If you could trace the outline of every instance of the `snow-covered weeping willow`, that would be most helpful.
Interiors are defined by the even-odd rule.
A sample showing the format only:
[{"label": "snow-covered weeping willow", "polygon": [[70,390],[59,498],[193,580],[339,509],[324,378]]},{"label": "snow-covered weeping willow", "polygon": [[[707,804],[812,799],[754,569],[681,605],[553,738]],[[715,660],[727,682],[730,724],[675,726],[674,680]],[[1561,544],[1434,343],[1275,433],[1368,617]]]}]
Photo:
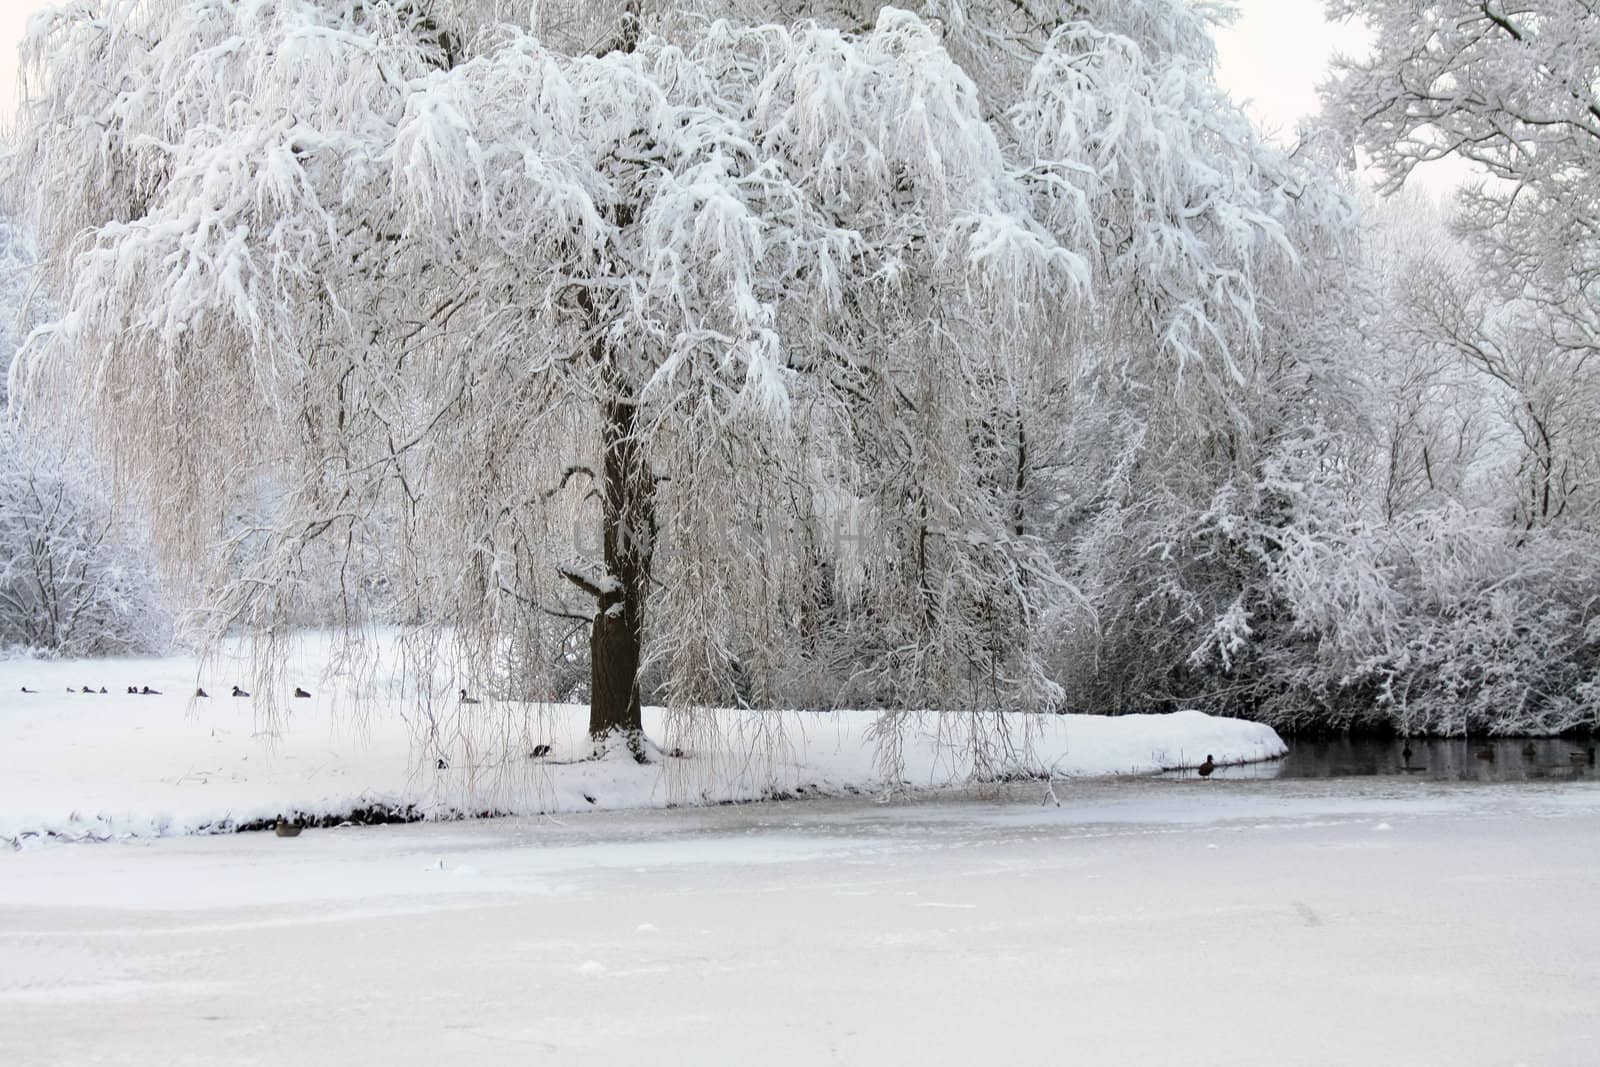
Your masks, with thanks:
[{"label": "snow-covered weeping willow", "polygon": [[[1107,391],[1131,390],[1139,423],[1174,456],[1233,420],[1261,338],[1260,279],[1297,268],[1294,234],[1340,223],[1343,207],[1301,165],[1266,147],[1212,83],[1204,18],[1181,3],[938,2],[920,14],[873,4],[819,5],[804,22],[783,3],[537,5],[527,25],[496,5],[273,0],[122,0],[58,11],[30,33],[24,116],[13,174],[51,176],[25,200],[65,315],[30,351],[17,379],[30,411],[81,405],[121,474],[147,498],[167,565],[209,591],[206,629],[280,634],[311,586],[360,622],[374,599],[430,641],[448,633],[485,682],[516,698],[568,695],[574,649],[589,641],[596,729],[636,727],[641,675],[676,709],[723,703],[1051,709],[1062,696],[1049,667],[1056,626],[1082,607],[1044,536],[1066,503],[1060,458],[1086,423],[1068,418]],[[969,743],[983,750],[994,733],[975,717]]]}]

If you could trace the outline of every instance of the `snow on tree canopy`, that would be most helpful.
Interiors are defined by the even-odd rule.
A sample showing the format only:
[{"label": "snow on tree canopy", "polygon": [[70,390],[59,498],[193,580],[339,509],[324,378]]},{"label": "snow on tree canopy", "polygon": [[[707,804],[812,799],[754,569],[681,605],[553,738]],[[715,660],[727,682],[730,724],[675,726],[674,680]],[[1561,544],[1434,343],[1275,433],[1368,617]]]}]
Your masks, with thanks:
[{"label": "snow on tree canopy", "polygon": [[[1292,260],[1280,187],[1304,178],[1259,141],[1211,83],[1203,20],[1174,0],[1121,4],[942,2],[920,12],[841,1],[799,22],[784,3],[549,5],[527,27],[495,19],[497,4],[281,0],[132,2],[61,10],[33,24],[23,122],[14,168],[56,177],[29,206],[65,316],[28,354],[20,379],[30,408],[81,398],[113,457],[146,486],[167,560],[213,586],[214,625],[275,626],[311,544],[335,545],[343,568],[390,591],[390,610],[425,633],[449,628],[482,671],[524,695],[546,694],[586,620],[593,730],[637,731],[641,676],[676,707],[807,690],[825,704],[847,692],[891,706],[1052,707],[1061,695],[1044,666],[1044,621],[1068,594],[1030,511],[1041,497],[1028,444],[1052,437],[1047,397],[1092,363],[1161,351],[1224,381],[1256,341],[1256,277],[1263,264]],[[271,501],[245,573],[225,579],[214,566],[242,543],[218,538],[245,498]]]}]

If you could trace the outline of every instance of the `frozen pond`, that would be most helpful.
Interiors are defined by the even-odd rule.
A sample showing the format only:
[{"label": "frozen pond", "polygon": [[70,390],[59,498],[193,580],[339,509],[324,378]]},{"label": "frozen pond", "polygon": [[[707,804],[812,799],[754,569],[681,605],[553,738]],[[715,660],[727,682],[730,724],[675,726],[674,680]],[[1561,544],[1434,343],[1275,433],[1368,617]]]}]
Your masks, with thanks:
[{"label": "frozen pond", "polygon": [[624,1062],[793,1064],[1003,1062],[1592,1064],[1600,1037],[1600,788],[1587,784],[1472,785],[1355,778],[1266,782],[1144,779],[1060,785],[1063,807],[1043,806],[1038,785],[967,797],[888,803],[829,801],[307,832],[294,840],[259,834],[48,847],[0,856],[0,1063],[199,1062],[243,1063]]}]

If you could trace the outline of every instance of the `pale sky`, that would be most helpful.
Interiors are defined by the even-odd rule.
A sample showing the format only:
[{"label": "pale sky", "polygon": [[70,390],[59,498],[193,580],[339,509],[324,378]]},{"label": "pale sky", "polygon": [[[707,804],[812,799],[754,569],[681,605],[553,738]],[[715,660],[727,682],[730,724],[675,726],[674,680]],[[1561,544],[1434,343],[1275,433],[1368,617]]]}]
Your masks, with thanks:
[{"label": "pale sky", "polygon": [[0,128],[10,128],[17,101],[16,78],[17,50],[25,30],[27,19],[33,12],[50,5],[47,0],[0,0],[0,111],[4,116],[4,121],[0,121]]},{"label": "pale sky", "polygon": [[[1336,51],[1361,52],[1365,33],[1358,27],[1331,25],[1323,19],[1323,0],[1238,0],[1240,20],[1218,36],[1220,82],[1237,100],[1249,100],[1251,114],[1267,130],[1292,139],[1297,120],[1318,110],[1317,85],[1326,79],[1329,60]],[[50,4],[51,0],[0,0],[0,109],[7,117],[0,126],[8,127],[16,102],[16,52],[29,15]],[[1437,193],[1455,185],[1465,170],[1447,163],[1435,165],[1421,182]]]},{"label": "pale sky", "polygon": [[[1360,55],[1368,50],[1368,32],[1359,24],[1326,22],[1323,0],[1235,0],[1241,16],[1236,23],[1217,34],[1218,81],[1237,101],[1244,103],[1259,127],[1282,143],[1292,143],[1298,120],[1321,110],[1316,88],[1330,77],[1329,66],[1335,54]],[[1419,187],[1436,196],[1447,193],[1473,173],[1463,161],[1448,159],[1416,169],[1406,187]]]},{"label": "pale sky", "polygon": [[1242,0],[1238,22],[1217,34],[1218,80],[1239,101],[1249,100],[1251,114],[1266,131],[1291,140],[1298,120],[1320,109],[1316,86],[1328,77],[1329,62],[1336,52],[1358,53],[1364,50],[1367,35],[1361,27],[1325,22],[1322,0]]}]

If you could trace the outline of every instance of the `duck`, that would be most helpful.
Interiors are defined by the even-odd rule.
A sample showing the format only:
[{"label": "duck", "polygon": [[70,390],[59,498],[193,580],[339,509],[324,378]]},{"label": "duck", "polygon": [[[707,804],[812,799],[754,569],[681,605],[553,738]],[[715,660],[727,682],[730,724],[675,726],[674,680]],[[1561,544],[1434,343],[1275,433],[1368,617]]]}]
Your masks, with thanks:
[{"label": "duck", "polygon": [[275,836],[282,837],[296,837],[301,833],[302,827],[289,822],[284,818],[280,816],[276,821],[274,828]]},{"label": "duck", "polygon": [[139,695],[138,688],[135,686],[129,685],[126,691],[128,695]]},{"label": "duck", "polygon": [[1481,761],[1494,762],[1496,757],[1494,748],[1490,746],[1486,746],[1475,751],[1475,757]]},{"label": "duck", "polygon": [[449,764],[445,758],[439,757],[436,761],[436,769],[441,770],[445,770],[449,768]]},{"label": "duck", "polygon": [[197,687],[195,694],[195,698],[209,698],[209,694],[205,691],[203,687]]},{"label": "duck", "polygon": [[1577,750],[1569,753],[1569,758],[1572,765],[1577,766],[1583,766],[1588,765],[1594,762],[1593,749],[1586,752],[1581,750]]},{"label": "duck", "polygon": [[138,695],[161,695],[161,692],[153,689],[147,686],[142,686]]},{"label": "duck", "polygon": [[460,703],[465,704],[476,705],[482,702],[478,699],[468,695],[468,691],[464,688],[459,691]]},{"label": "duck", "polygon": [[76,694],[77,690],[71,686],[66,687],[66,692],[69,694]]},{"label": "duck", "polygon": [[21,692],[25,694],[36,694],[37,691],[31,689],[24,684],[21,688]]},{"label": "duck", "polygon": [[1522,748],[1521,752],[1524,759],[1531,762],[1537,758],[1537,747],[1529,740]]},{"label": "duck", "polygon": [[1204,762],[1197,768],[1199,775],[1203,778],[1208,778],[1214,771],[1216,766],[1212,755],[1208,754]]},{"label": "duck", "polygon": [[91,695],[96,693],[96,689],[91,686],[84,686],[81,690],[82,693]]},{"label": "duck", "polygon": [[231,696],[237,698],[248,698],[251,694],[235,684],[232,688]]},{"label": "duck", "polygon": [[543,758],[549,755],[552,750],[552,746],[548,744],[539,744],[534,746],[530,754],[530,758],[535,759]]},{"label": "duck", "polygon": [[311,697],[311,693],[302,688],[296,686],[293,696],[298,699],[307,699]]}]

